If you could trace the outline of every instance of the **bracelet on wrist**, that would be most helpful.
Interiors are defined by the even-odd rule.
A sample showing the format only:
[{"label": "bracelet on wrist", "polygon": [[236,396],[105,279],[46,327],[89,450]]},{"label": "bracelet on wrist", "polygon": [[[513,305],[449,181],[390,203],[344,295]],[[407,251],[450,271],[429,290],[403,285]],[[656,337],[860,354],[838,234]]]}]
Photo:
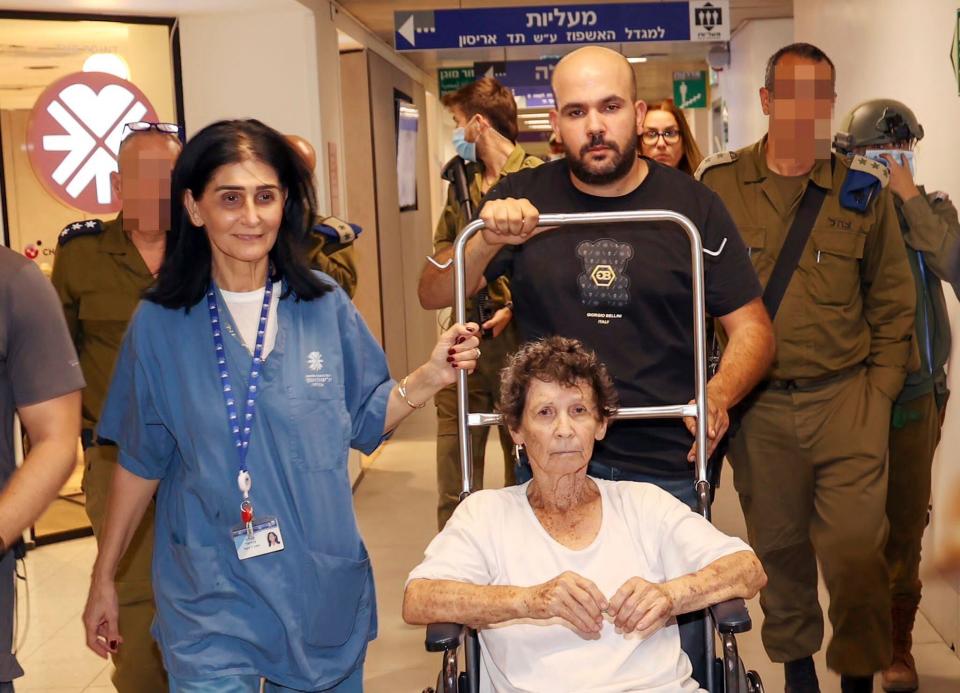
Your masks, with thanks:
[{"label": "bracelet on wrist", "polygon": [[420,409],[424,407],[426,403],[414,404],[408,398],[406,386],[409,376],[405,376],[398,384],[398,392],[400,396],[407,405],[413,409]]}]

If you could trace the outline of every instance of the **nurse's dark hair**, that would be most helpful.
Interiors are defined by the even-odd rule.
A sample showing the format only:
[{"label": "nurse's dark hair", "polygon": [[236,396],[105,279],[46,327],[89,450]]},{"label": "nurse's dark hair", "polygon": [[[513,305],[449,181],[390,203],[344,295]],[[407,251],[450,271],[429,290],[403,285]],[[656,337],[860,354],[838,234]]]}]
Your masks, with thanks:
[{"label": "nurse's dark hair", "polygon": [[325,282],[310,269],[307,251],[317,207],[312,174],[305,162],[283,135],[258,120],[220,120],[198,131],[186,144],[173,169],[171,197],[171,228],[168,234],[164,260],[156,283],[146,294],[146,299],[168,308],[190,309],[205,296],[211,283],[212,255],[208,235],[193,224],[185,206],[184,195],[188,189],[198,201],[219,167],[254,159],[272,167],[286,196],[281,223],[275,244],[269,253],[274,281],[285,280],[287,287],[283,296],[292,295],[298,300],[312,300],[332,290],[333,286]]}]

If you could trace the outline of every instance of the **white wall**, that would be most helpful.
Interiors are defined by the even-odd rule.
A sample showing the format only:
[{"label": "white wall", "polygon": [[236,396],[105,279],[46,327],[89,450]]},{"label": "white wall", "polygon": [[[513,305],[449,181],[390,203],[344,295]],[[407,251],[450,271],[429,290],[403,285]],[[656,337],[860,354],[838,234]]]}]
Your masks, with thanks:
[{"label": "white wall", "polygon": [[[792,19],[749,20],[732,38],[730,43],[731,65],[719,73],[717,88],[710,98],[716,99],[718,94],[725,102],[729,113],[729,130],[728,149],[738,149],[759,140],[767,131],[767,118],[762,113],[757,92],[763,84],[764,73],[767,60],[778,48],[793,42],[794,24]],[[711,148],[708,143],[707,152]]]},{"label": "white wall", "polygon": [[[913,109],[927,133],[917,149],[917,179],[931,190],[946,190],[955,201],[960,197],[960,169],[957,165],[957,155],[960,151],[960,99],[949,56],[959,6],[956,0],[925,0],[903,4],[902,0],[806,0],[794,3],[796,40],[811,42],[825,51],[836,64],[838,100],[834,124],[854,105],[870,98],[887,97],[902,101]],[[960,584],[936,579],[929,565],[933,547],[947,532],[940,518],[947,489],[960,487],[960,466],[955,452],[960,443],[960,367],[948,377],[954,396],[948,410],[935,466],[932,524],[925,539],[925,561],[922,570],[925,585],[922,609],[939,633],[956,646],[960,641]],[[947,290],[953,328],[953,363],[960,363],[960,309],[951,291]]]},{"label": "white wall", "polygon": [[184,15],[179,19],[185,117],[189,136],[207,124],[223,118],[257,118],[281,132],[300,135],[310,141],[317,150],[320,163],[317,170],[321,206],[326,208],[327,180],[320,112],[319,87],[320,73],[326,79],[336,79],[336,70],[318,73],[316,31],[312,12],[295,4],[288,9],[265,12],[230,12],[202,15]]}]

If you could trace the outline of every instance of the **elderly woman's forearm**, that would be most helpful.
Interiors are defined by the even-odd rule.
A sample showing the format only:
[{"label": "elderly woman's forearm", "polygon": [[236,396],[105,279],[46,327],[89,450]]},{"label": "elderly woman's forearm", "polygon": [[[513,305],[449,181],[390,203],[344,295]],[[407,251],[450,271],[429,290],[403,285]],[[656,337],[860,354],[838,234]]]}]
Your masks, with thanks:
[{"label": "elderly woman's forearm", "polygon": [[405,591],[403,605],[403,620],[412,625],[427,625],[431,623],[450,622],[476,626],[498,623],[527,616],[526,599],[526,588],[507,586],[481,585],[445,580],[415,579],[408,584]]},{"label": "elderly woman's forearm", "polygon": [[663,586],[667,591],[673,603],[673,614],[677,615],[699,610],[724,601],[737,598],[750,599],[766,584],[766,576],[759,561],[752,551],[742,551],[721,558],[697,572],[666,582]]}]

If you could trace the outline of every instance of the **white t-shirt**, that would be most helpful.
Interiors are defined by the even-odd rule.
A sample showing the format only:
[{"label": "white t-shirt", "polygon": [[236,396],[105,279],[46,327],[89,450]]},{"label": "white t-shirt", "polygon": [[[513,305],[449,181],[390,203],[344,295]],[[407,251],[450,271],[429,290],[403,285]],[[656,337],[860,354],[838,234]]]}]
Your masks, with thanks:
[{"label": "white t-shirt", "polygon": [[[462,502],[441,533],[428,545],[424,561],[411,572],[408,581],[419,578],[453,580],[482,585],[533,586],[550,580],[568,570],[592,580],[609,600],[629,578],[637,576],[656,584],[700,570],[721,557],[751,548],[739,539],[725,535],[668,493],[651,484],[593,479],[601,491],[602,525],[595,539],[587,548],[572,550],[555,541],[538,521],[526,496],[528,484],[497,490],[481,490]],[[608,617],[598,636],[586,640],[559,620],[516,620],[482,628],[481,692],[509,693],[555,691],[606,693],[633,691],[668,693],[700,690],[691,676],[691,663],[681,649],[678,629],[674,619],[644,642],[634,634],[619,634]]]},{"label": "white t-shirt", "polygon": [[[260,314],[263,304],[264,288],[248,292],[233,292],[220,289],[221,293],[246,348],[252,355],[256,341],[256,336]],[[273,285],[262,358],[264,361],[275,345],[278,329],[277,308],[283,284],[276,281]]]}]

